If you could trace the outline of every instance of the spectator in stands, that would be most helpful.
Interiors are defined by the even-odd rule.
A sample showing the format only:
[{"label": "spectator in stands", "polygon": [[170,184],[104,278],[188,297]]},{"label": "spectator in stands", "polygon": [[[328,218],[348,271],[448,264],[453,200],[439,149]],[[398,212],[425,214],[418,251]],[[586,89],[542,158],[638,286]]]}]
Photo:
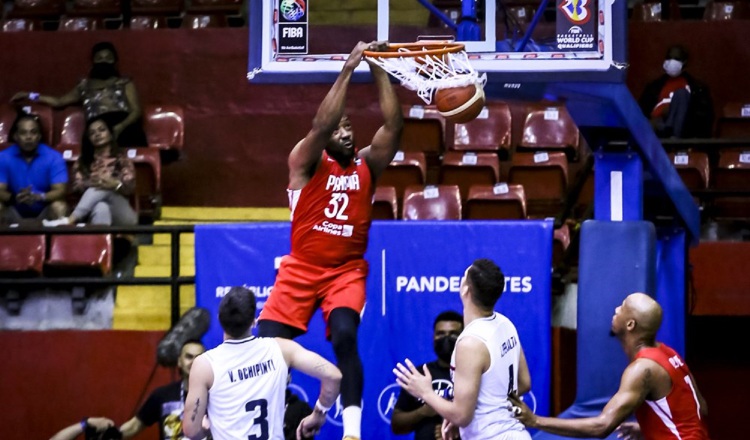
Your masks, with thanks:
[{"label": "spectator in stands", "polygon": [[[289,386],[291,382],[292,374],[290,369],[287,379],[287,387],[285,397],[285,409],[283,425],[284,440],[297,440],[297,429],[304,418],[310,415],[313,411],[309,404],[302,400],[290,390]],[[303,435],[301,439],[306,440],[314,438],[312,437],[307,437]]]},{"label": "spectator in stands", "polygon": [[141,120],[142,111],[135,86],[130,78],[121,76],[117,68],[118,54],[113,44],[108,42],[100,42],[93,46],[91,54],[92,67],[87,78],[83,79],[70,91],[66,94],[58,97],[43,95],[37,92],[19,92],[11,99],[15,101],[25,99],[32,101],[37,101],[57,108],[82,103],[87,122],[101,116],[113,128],[113,132],[120,145],[128,147],[133,146],[146,146],[147,142]]},{"label": "spectator in stands", "polygon": [[120,427],[124,439],[130,438],[138,434],[147,427],[159,422],[160,428],[160,440],[181,440],[186,438],[183,433],[182,424],[185,400],[187,396],[189,383],[189,375],[194,359],[204,352],[205,348],[201,342],[196,340],[192,340],[183,344],[177,364],[182,379],[154,390],[135,416]]},{"label": "spectator in stands", "polygon": [[137,224],[138,218],[127,197],[135,190],[135,172],[133,162],[122,152],[114,138],[112,129],[101,117],[88,122],[85,132],[80,156],[73,169],[74,180],[72,185],[74,191],[82,193],[82,197],[68,220],[71,225],[87,219],[91,224],[100,225],[128,226]]},{"label": "spectator in stands", "polygon": [[16,223],[23,219],[54,220],[64,217],[67,209],[64,199],[68,177],[66,166],[62,155],[42,142],[42,128],[40,120],[37,115],[22,113],[14,121],[9,134],[14,144],[0,153],[0,223]]},{"label": "spectator in stands", "polygon": [[[432,376],[432,385],[434,392],[449,400],[453,399],[453,393],[450,372],[450,361],[458,337],[463,329],[463,316],[456,311],[446,311],[439,314],[435,319],[433,326],[433,348],[438,360],[425,364]],[[402,389],[395,405],[391,421],[391,429],[396,434],[414,433],[414,440],[433,440],[442,438],[441,429],[443,418],[431,407]],[[423,365],[418,369],[422,371]]]},{"label": "spectator in stands", "polygon": [[680,46],[673,46],[668,49],[663,66],[665,74],[647,85],[639,101],[643,113],[650,119],[657,136],[665,138],[711,137],[714,117],[712,101],[708,87],[685,71],[685,67],[689,56],[687,50]]},{"label": "spectator in stands", "polygon": [[65,428],[54,435],[50,440],[74,440],[83,434],[85,440],[118,440],[122,438],[120,431],[114,426],[114,422],[110,419],[99,417],[88,417],[83,419],[79,422]]}]

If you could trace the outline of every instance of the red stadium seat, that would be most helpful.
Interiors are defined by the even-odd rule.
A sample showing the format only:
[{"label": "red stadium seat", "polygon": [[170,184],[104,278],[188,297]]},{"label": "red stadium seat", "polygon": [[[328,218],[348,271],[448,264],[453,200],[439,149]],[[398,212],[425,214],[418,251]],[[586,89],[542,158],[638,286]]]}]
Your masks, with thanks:
[{"label": "red stadium seat", "polygon": [[517,5],[506,7],[507,14],[518,24],[523,25],[530,23],[536,11],[536,7],[529,5]]},{"label": "red stadium seat", "polygon": [[669,153],[669,156],[677,171],[689,191],[704,190],[708,188],[709,180],[709,162],[708,155],[703,152],[684,152]]},{"label": "red stadium seat", "polygon": [[500,175],[500,167],[498,158],[496,154],[487,152],[481,153],[451,151],[445,153],[440,169],[440,179],[439,181],[441,185],[457,185],[460,190],[462,200],[467,200],[469,192],[469,188],[473,185],[493,185],[499,181]]},{"label": "red stadium seat", "polygon": [[522,185],[509,185],[505,183],[501,183],[494,185],[475,185],[470,188],[468,198],[465,204],[465,219],[480,219],[484,220],[493,219],[526,219],[526,199],[523,187]]},{"label": "red stadium seat", "polygon": [[523,149],[566,150],[576,156],[579,145],[579,131],[577,127],[563,104],[535,104],[527,107],[527,112],[523,128],[522,140],[518,148]]},{"label": "red stadium seat", "polygon": [[144,127],[149,147],[153,147],[165,150],[171,150],[182,151],[184,144],[184,113],[182,107],[177,105],[149,105],[144,107]]},{"label": "red stadium seat", "polygon": [[132,14],[136,16],[145,15],[152,16],[156,15],[167,16],[167,15],[176,16],[182,12],[184,3],[180,0],[131,0],[131,8]]},{"label": "red stadium seat", "polygon": [[80,107],[67,107],[62,113],[62,126],[57,134],[56,147],[58,151],[62,152],[67,148],[74,148],[79,151],[83,137],[85,126],[85,117],[83,111]]},{"label": "red stadium seat", "polygon": [[0,104],[0,150],[4,149],[14,141],[10,137],[10,131],[17,115],[15,108],[9,104]]},{"label": "red stadium seat", "polygon": [[709,1],[705,7],[703,20],[712,21],[717,21],[741,19],[744,18],[744,7],[743,2],[737,1],[733,2]]},{"label": "red stadium seat", "polygon": [[[433,0],[432,4],[444,14],[450,18],[454,23],[458,23],[461,16],[462,7],[461,0]],[[428,27],[439,27],[448,28],[448,26],[434,14],[430,14],[428,21]]]},{"label": "red stadium seat", "polygon": [[539,217],[554,216],[562,206],[562,200],[566,193],[568,178],[568,162],[563,152],[517,153],[513,155],[508,181],[510,183],[523,185],[527,199],[528,207],[528,216],[533,217]]},{"label": "red stadium seat", "polygon": [[160,218],[161,212],[161,187],[160,183],[161,175],[161,162],[158,150],[146,147],[144,148],[133,148],[127,149],[127,155],[134,163],[136,174],[136,185],[135,192],[132,197],[132,201],[136,212],[139,214],[139,218],[147,222],[151,222]]},{"label": "red stadium seat", "polygon": [[463,124],[455,124],[453,132],[453,142],[449,144],[449,149],[464,151],[496,151],[501,150],[507,153],[511,145],[511,114],[509,105],[502,102],[492,102],[487,104],[486,109],[473,121]]},{"label": "red stadium seat", "polygon": [[389,186],[386,187],[378,186],[375,191],[373,198],[372,217],[373,220],[393,220],[398,219],[398,201],[395,187]]},{"label": "red stadium seat", "polygon": [[[36,103],[26,103],[21,106],[19,110],[31,114],[38,116],[40,120],[42,128],[42,142],[48,144],[53,144],[53,110],[48,106]],[[10,144],[14,142],[9,136],[12,125],[18,113],[14,106],[6,104],[0,104],[0,144],[6,143]]]},{"label": "red stadium seat", "polygon": [[108,275],[112,268],[112,235],[85,234],[87,235],[52,235],[50,241],[50,250],[45,266],[45,273],[49,275],[79,275],[83,274],[92,275]]},{"label": "red stadium seat", "polygon": [[718,122],[718,136],[724,138],[750,138],[750,102],[731,102],[724,105],[721,116]]},{"label": "red stadium seat", "polygon": [[19,18],[55,19],[65,12],[65,0],[13,0],[12,7],[8,12],[6,18],[12,19]]},{"label": "red stadium seat", "polygon": [[424,153],[418,152],[398,152],[390,164],[377,180],[377,186],[394,186],[399,200],[403,198],[405,187],[412,185],[424,185],[426,178],[426,161]]},{"label": "red stadium seat", "polygon": [[2,20],[2,32],[15,32],[28,31],[41,30],[41,24],[38,20],[27,18],[11,18]]},{"label": "red stadium seat", "polygon": [[21,273],[37,275],[41,275],[46,251],[46,240],[44,235],[26,235],[22,236],[4,236],[0,242],[0,273]]},{"label": "red stadium seat", "polygon": [[417,185],[407,187],[404,194],[402,217],[405,220],[460,220],[462,216],[460,193],[458,187],[454,185],[422,186]]},{"label": "red stadium seat", "polygon": [[131,17],[129,27],[133,30],[143,30],[162,29],[167,28],[167,22],[165,17],[159,16],[135,16]]},{"label": "red stadium seat", "polygon": [[713,188],[718,191],[742,192],[736,196],[715,197],[712,209],[715,218],[735,218],[750,219],[750,149],[733,148],[720,151],[719,164],[712,174]]},{"label": "red stadium seat", "polygon": [[181,27],[183,28],[194,29],[213,28],[228,27],[228,22],[226,16],[218,14],[209,15],[203,14],[186,14],[183,18]]},{"label": "red stadium seat", "polygon": [[658,22],[662,21],[662,4],[659,2],[655,3],[651,2],[644,2],[633,5],[632,21],[651,22]]},{"label": "red stadium seat", "polygon": [[444,142],[445,120],[440,114],[435,106],[427,106],[415,105],[413,106],[402,106],[402,110],[404,117],[404,124],[400,139],[400,149],[406,152],[423,152],[427,154],[439,155],[444,149]]},{"label": "red stadium seat", "polygon": [[60,19],[59,31],[90,31],[102,29],[106,29],[102,18],[98,17],[70,16],[62,16]]}]

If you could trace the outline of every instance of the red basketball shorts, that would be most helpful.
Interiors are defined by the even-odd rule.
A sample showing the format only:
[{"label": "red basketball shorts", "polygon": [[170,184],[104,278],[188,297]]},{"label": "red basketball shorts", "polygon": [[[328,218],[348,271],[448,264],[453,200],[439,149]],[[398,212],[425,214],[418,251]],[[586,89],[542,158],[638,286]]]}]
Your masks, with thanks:
[{"label": "red basketball shorts", "polygon": [[326,324],[332,309],[344,307],[352,309],[361,314],[365,303],[365,287],[369,264],[363,259],[354,260],[333,268],[319,267],[288,255],[283,257],[273,289],[260,314],[259,320],[273,320],[306,331],[309,321],[319,306],[322,310]]}]

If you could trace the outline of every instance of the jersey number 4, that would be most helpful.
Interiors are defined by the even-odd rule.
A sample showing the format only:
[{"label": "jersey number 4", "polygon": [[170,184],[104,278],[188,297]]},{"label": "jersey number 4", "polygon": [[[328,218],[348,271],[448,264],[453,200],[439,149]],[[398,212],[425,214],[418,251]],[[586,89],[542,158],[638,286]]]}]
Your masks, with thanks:
[{"label": "jersey number 4", "polygon": [[257,417],[253,419],[253,426],[258,426],[261,433],[248,436],[248,440],[269,440],[269,427],[267,418],[268,416],[267,400],[263,399],[256,400],[250,401],[245,405],[245,412],[253,412],[259,409],[259,413]]},{"label": "jersey number 4", "polygon": [[348,220],[348,215],[344,214],[344,210],[345,211],[349,203],[349,199],[347,193],[337,193],[333,192],[328,205],[325,209],[324,213],[328,218],[340,220]]}]

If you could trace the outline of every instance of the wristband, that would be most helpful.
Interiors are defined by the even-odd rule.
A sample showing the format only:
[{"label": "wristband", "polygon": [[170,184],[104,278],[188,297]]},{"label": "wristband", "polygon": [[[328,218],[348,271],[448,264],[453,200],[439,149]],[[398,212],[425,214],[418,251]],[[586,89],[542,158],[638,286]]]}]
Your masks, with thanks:
[{"label": "wristband", "polygon": [[119,191],[122,188],[123,184],[122,182],[119,182],[115,189],[115,192]]},{"label": "wristband", "polygon": [[28,95],[28,99],[31,101],[36,101],[39,99],[40,95],[40,93],[36,92],[29,92]]},{"label": "wristband", "polygon": [[315,405],[314,410],[319,412],[323,414],[327,414],[329,410],[330,410],[332,406],[326,407],[321,403],[319,399],[318,398]]},{"label": "wristband", "polygon": [[88,418],[86,417],[80,421],[81,429],[84,433],[88,427],[88,421],[87,423]]}]

